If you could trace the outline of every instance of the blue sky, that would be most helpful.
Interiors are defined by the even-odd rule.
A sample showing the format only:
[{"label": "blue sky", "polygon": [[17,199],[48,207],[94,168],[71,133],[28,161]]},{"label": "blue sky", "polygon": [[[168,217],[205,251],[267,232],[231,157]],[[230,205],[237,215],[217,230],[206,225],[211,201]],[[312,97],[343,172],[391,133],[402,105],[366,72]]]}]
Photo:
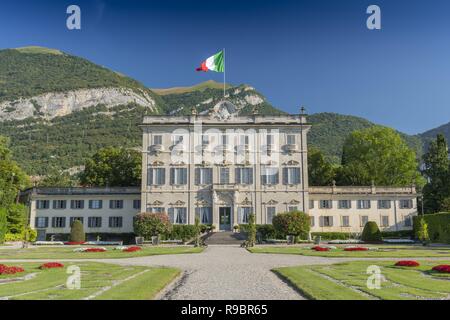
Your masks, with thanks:
[{"label": "blue sky", "polygon": [[[226,50],[227,81],[234,84],[249,83],[266,96],[273,105],[289,112],[297,112],[299,104],[305,105],[309,113],[330,112],[357,115],[408,133],[418,133],[450,121],[450,0],[418,1],[350,0],[340,1],[322,0],[296,1],[280,0],[272,1],[256,0],[198,1],[176,0],[141,1],[95,0],[88,1],[74,0],[34,1],[17,0],[0,4],[0,48],[37,45],[55,48],[83,57],[134,78],[148,86],[156,88],[191,85],[210,79],[222,81],[222,74],[194,72],[201,61],[225,46]],[[382,12],[382,31],[371,31],[366,28],[366,8],[371,4],[380,5]],[[70,31],[66,28],[66,7],[71,4],[80,5],[82,13],[82,30]]]}]

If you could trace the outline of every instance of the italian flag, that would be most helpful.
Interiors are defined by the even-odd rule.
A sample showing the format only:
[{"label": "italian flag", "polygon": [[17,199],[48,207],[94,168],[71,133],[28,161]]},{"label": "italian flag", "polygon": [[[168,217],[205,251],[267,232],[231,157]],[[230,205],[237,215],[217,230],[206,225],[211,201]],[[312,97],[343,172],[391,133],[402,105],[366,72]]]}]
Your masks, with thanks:
[{"label": "italian flag", "polygon": [[195,70],[199,71],[208,72],[206,71],[224,72],[225,70],[224,55],[224,51],[221,51],[210,57],[203,62],[202,62],[200,67]]}]

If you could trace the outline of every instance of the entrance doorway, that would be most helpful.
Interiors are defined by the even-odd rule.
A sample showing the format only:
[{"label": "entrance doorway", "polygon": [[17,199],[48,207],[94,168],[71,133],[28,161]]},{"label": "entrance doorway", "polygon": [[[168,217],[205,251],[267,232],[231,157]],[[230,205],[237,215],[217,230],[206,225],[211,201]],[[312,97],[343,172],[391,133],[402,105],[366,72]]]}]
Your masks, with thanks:
[{"label": "entrance doorway", "polygon": [[220,207],[219,210],[219,230],[222,231],[231,231],[231,207]]}]

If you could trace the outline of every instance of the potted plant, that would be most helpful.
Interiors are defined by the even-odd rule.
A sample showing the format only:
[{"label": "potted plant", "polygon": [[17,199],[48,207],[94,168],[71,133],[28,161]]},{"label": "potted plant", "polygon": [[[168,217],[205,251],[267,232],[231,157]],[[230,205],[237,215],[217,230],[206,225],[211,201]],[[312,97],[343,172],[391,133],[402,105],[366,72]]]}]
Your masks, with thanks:
[{"label": "potted plant", "polygon": [[239,232],[240,226],[236,224],[233,226],[234,233],[235,232]]},{"label": "potted plant", "polygon": [[215,232],[213,231],[217,228],[216,227],[213,223],[210,227],[210,232]]}]

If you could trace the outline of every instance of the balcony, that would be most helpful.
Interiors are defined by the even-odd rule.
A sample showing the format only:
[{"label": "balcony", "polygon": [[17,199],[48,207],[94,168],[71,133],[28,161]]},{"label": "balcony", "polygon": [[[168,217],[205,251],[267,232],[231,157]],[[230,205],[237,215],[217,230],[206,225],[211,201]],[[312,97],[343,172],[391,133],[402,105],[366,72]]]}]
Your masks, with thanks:
[{"label": "balcony", "polygon": [[284,146],[284,150],[289,153],[292,153],[297,151],[298,150],[298,146],[295,144],[288,144]]},{"label": "balcony", "polygon": [[223,184],[215,183],[217,184],[213,184],[213,190],[218,191],[236,191],[239,189],[237,185],[233,183]]},{"label": "balcony", "polygon": [[160,144],[154,144],[156,145],[151,145],[150,147],[150,151],[152,152],[159,153],[164,151],[164,146]]}]

